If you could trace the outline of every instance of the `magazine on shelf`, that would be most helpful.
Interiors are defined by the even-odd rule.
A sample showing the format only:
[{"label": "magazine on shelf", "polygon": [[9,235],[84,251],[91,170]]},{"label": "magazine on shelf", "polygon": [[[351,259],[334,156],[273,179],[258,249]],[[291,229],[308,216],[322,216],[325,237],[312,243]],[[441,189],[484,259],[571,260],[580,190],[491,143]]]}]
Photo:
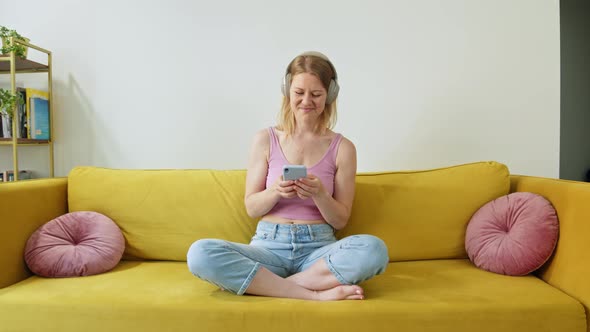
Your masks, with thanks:
[{"label": "magazine on shelf", "polygon": [[28,137],[32,139],[50,139],[50,122],[49,97],[48,92],[29,88],[26,88],[26,95],[27,100],[26,105],[26,110],[28,122]]},{"label": "magazine on shelf", "polygon": [[30,114],[31,130],[30,129],[32,139],[49,139],[49,104],[47,99],[37,98],[30,98],[31,102],[31,110]]}]

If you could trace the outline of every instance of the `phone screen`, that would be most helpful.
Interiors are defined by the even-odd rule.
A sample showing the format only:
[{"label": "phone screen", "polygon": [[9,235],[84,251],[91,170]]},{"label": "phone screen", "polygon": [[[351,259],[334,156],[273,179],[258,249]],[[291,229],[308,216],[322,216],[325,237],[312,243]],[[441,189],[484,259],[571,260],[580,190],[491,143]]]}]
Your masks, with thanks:
[{"label": "phone screen", "polygon": [[283,166],[283,180],[296,180],[307,176],[307,171],[305,166],[303,165],[287,165]]}]

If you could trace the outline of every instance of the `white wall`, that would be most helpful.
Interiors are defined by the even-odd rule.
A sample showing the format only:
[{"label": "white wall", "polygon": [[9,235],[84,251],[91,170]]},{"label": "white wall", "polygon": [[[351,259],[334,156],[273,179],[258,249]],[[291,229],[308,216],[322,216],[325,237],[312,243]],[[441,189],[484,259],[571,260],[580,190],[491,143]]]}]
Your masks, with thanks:
[{"label": "white wall", "polygon": [[[55,151],[56,175],[66,175],[75,165],[93,165],[118,168],[201,168],[244,169],[251,138],[257,130],[274,124],[280,104],[280,81],[288,62],[301,51],[318,50],[330,56],[338,71],[341,89],[337,130],[357,144],[359,171],[421,169],[484,160],[496,160],[507,164],[513,173],[557,177],[559,173],[559,6],[558,0],[448,0],[388,1],[369,0],[353,2],[303,0],[297,1],[232,0],[207,1],[169,0],[97,1],[82,3],[73,0],[33,1],[24,2],[1,0],[0,24],[16,29],[36,44],[54,51]],[[0,164],[11,157],[2,147]],[[22,77],[23,84],[35,84]]]}]

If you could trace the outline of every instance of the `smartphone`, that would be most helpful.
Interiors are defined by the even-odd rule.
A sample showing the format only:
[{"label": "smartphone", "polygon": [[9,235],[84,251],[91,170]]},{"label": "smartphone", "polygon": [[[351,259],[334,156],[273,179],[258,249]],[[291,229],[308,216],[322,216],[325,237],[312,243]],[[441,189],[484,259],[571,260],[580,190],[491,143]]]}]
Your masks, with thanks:
[{"label": "smartphone", "polygon": [[307,173],[306,166],[302,165],[284,165],[283,168],[283,180],[296,180],[300,178],[303,178],[307,176]]}]

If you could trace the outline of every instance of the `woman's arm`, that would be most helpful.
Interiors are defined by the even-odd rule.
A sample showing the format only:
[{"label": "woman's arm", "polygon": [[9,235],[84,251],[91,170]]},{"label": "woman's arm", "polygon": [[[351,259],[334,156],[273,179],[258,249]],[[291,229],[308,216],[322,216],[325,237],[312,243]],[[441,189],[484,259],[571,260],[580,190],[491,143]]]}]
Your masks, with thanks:
[{"label": "woman's arm", "polygon": [[334,182],[334,193],[332,197],[325,189],[318,178],[312,175],[305,179],[298,180],[296,184],[300,187],[296,189],[300,196],[307,196],[310,194],[327,223],[337,230],[345,227],[350,216],[355,190],[355,183],[357,166],[356,149],[354,145],[350,140],[343,138],[340,144],[336,160],[336,170]]},{"label": "woman's arm", "polygon": [[266,180],[268,169],[268,162],[270,145],[269,130],[265,129],[258,132],[254,137],[250,151],[247,172],[245,195],[245,205],[248,215],[253,218],[256,218],[264,215],[274,207],[281,197],[291,198],[295,196],[293,181],[282,181],[282,177],[279,177],[270,188],[266,188]]}]

